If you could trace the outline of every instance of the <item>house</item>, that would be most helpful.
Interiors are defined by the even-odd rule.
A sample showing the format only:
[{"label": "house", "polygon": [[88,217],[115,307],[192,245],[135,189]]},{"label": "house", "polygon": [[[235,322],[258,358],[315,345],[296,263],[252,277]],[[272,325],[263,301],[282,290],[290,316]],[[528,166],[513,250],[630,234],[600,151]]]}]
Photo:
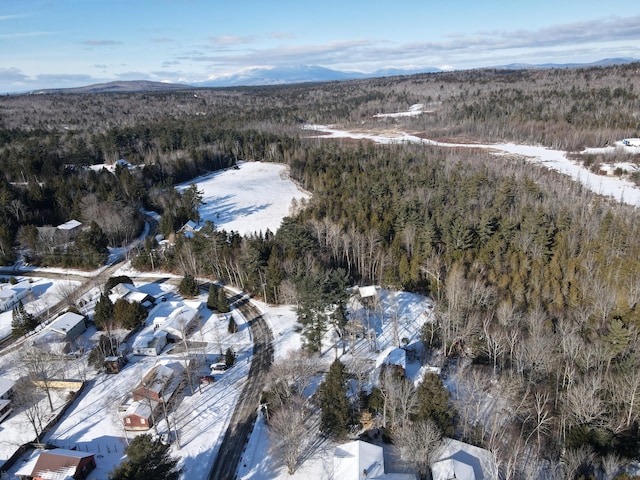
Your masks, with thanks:
[{"label": "house", "polygon": [[182,380],[182,375],[184,368],[180,363],[176,362],[169,364],[157,364],[150,370],[147,373],[137,386],[132,392],[134,402],[145,400],[151,400],[157,402],[168,402],[176,391]]},{"label": "house", "polygon": [[81,232],[82,228],[82,223],[76,220],[72,219],[56,227],[55,235],[58,240],[63,243],[66,243],[72,240]]},{"label": "house", "polygon": [[432,476],[432,480],[448,480],[454,478],[461,480],[487,480],[497,478],[497,470],[491,453],[487,450],[449,438],[445,438],[442,446],[435,456],[431,464]]},{"label": "house", "polygon": [[371,444],[363,441],[358,440],[337,446],[333,456],[334,472],[333,478],[343,480],[361,480],[365,479],[370,480],[374,479],[387,480],[416,480],[416,476],[412,474],[389,473],[385,473],[383,449],[381,446]]},{"label": "house", "polygon": [[154,320],[154,326],[167,333],[168,341],[177,341],[182,340],[192,332],[198,324],[200,320],[199,310],[202,308],[202,302],[200,302],[194,307],[183,305],[173,310],[169,316],[163,320],[159,317]]},{"label": "house", "polygon": [[194,221],[190,220],[180,228],[178,232],[183,234],[185,238],[193,238],[194,234],[198,232],[202,229],[203,225],[200,225]]},{"label": "house", "polygon": [[147,401],[138,401],[132,402],[123,415],[123,422],[125,430],[136,431],[142,431],[150,429],[154,424],[154,413],[159,403],[151,400]]},{"label": "house", "polygon": [[120,283],[112,288],[112,292],[119,298],[121,298],[129,302],[138,302],[148,309],[152,307],[155,302],[154,297],[138,290],[135,286],[127,283]]},{"label": "house", "polygon": [[9,416],[12,411],[11,398],[12,400],[13,394],[14,382],[10,381],[5,378],[0,378],[0,422],[2,422],[5,418]]},{"label": "house", "polygon": [[68,340],[74,340],[86,330],[85,316],[71,312],[67,312],[59,317],[49,326],[51,330],[64,336]]},{"label": "house", "polygon": [[81,480],[86,478],[92,470],[96,468],[95,457],[93,453],[84,452],[58,448],[60,449],[45,450],[32,462],[26,464],[15,474],[20,478],[26,479],[41,480],[68,479]]},{"label": "house", "polygon": [[104,359],[103,366],[105,367],[106,373],[111,374],[116,374],[120,372],[126,363],[126,357],[122,356],[109,356]]},{"label": "house", "polygon": [[133,344],[132,349],[134,355],[151,356],[158,356],[167,344],[167,333],[163,331],[157,331],[151,334],[147,334],[139,335],[135,340]]},{"label": "house", "polygon": [[400,348],[388,347],[376,358],[376,368],[391,367],[400,374],[404,376],[406,369],[407,360],[406,351]]},{"label": "house", "polygon": [[5,288],[0,289],[0,312],[8,310],[15,306],[32,291],[32,283],[26,280],[10,286],[5,286]]}]

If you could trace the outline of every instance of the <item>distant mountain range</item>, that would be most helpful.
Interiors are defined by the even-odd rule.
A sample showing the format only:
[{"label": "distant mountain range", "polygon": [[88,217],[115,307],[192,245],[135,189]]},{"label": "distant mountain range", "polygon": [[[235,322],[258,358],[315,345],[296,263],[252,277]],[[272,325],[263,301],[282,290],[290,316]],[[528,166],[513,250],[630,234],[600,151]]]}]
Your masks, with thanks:
[{"label": "distant mountain range", "polygon": [[[290,66],[292,67],[256,68],[250,69],[240,73],[221,76],[204,81],[187,84],[178,84],[138,80],[134,81],[118,81],[73,88],[36,90],[30,93],[36,94],[53,93],[99,93],[120,92],[120,93],[161,91],[187,89],[206,87],[226,87],[278,85],[311,82],[322,82],[359,79],[426,73],[435,73],[445,71],[435,67],[428,68],[400,69],[390,68],[367,73],[334,70],[318,66]],[[592,67],[639,62],[640,60],[631,58],[609,58],[590,63],[542,64],[531,64],[517,63],[485,68],[518,70],[527,69]]]}]

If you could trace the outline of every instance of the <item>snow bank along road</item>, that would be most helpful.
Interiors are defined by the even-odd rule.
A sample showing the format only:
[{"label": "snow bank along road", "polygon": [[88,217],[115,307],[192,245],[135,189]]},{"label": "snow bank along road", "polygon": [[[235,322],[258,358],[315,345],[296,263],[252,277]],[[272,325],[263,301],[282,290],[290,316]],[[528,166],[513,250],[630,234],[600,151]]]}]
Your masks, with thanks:
[{"label": "snow bank along road", "polygon": [[239,398],[229,425],[225,434],[208,479],[213,480],[223,480],[235,478],[238,464],[241,458],[244,447],[252,431],[256,418],[261,393],[264,387],[266,376],[273,361],[274,355],[271,330],[257,308],[251,302],[248,295],[243,292],[230,298],[230,303],[240,310],[248,322],[253,337],[254,347],[251,364],[246,384]]}]

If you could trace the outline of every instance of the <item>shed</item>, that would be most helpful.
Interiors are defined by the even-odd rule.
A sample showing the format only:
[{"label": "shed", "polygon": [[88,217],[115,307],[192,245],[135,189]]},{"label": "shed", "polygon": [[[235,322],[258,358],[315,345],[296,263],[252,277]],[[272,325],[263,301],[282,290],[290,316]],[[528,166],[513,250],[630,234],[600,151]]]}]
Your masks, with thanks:
[{"label": "shed", "polygon": [[116,374],[120,372],[126,363],[126,357],[122,356],[110,356],[106,357],[103,364],[107,374]]},{"label": "shed", "polygon": [[31,462],[22,467],[16,474],[17,476],[31,478],[34,480],[50,480],[65,479],[84,480],[96,466],[95,457],[93,453],[64,449],[44,450],[35,460],[35,463]]},{"label": "shed", "polygon": [[71,312],[67,312],[60,316],[50,325],[50,329],[65,336],[66,339],[70,340],[74,340],[86,330],[85,316]]}]

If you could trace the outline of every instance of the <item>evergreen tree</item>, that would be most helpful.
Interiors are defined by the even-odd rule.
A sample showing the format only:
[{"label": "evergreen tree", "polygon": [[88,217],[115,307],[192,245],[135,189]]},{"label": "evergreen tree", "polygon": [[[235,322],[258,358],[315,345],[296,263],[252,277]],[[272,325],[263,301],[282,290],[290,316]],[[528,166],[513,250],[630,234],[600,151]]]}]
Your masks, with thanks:
[{"label": "evergreen tree", "polygon": [[322,412],[320,429],[323,433],[341,437],[347,434],[349,427],[352,423],[349,399],[347,397],[347,386],[346,388],[347,374],[346,368],[338,358],[332,364],[324,382],[318,388],[317,394],[318,404]]},{"label": "evergreen tree", "polygon": [[114,317],[114,305],[107,294],[102,293],[99,299],[96,303],[94,313],[94,322],[96,326],[99,330],[109,329],[109,324],[113,321]]},{"label": "evergreen tree", "polygon": [[426,372],[423,379],[417,389],[418,403],[414,420],[423,420],[432,419],[443,433],[446,437],[452,435],[454,430],[454,421],[455,413],[449,402],[449,395],[440,378],[437,374]]},{"label": "evergreen tree", "polygon": [[25,309],[21,299],[12,311],[12,321],[11,325],[12,329],[12,334],[15,338],[26,334],[35,329],[38,325],[38,321],[36,317],[25,310]]},{"label": "evergreen tree", "polygon": [[218,303],[217,292],[217,287],[214,283],[210,283],[207,301],[206,306],[211,310],[217,310]]},{"label": "evergreen tree", "polygon": [[165,445],[158,439],[154,440],[151,434],[143,434],[135,437],[131,442],[129,446],[125,449],[125,453],[128,458],[120,465],[114,469],[109,478],[111,480],[177,480],[180,476],[181,470],[176,468],[178,461],[170,457],[169,453],[170,445]]},{"label": "evergreen tree", "polygon": [[231,348],[230,347],[226,349],[225,356],[225,363],[228,368],[229,366],[229,368],[235,364],[235,355]]},{"label": "evergreen tree", "polygon": [[144,323],[147,317],[148,313],[144,307],[140,303],[135,301],[130,303],[124,299],[118,299],[114,305],[114,317],[119,324],[124,328],[129,329],[136,329]]},{"label": "evergreen tree", "polygon": [[237,333],[238,330],[238,326],[234,319],[232,315],[229,316],[228,328],[228,332],[232,334]]},{"label": "evergreen tree", "polygon": [[220,313],[226,313],[230,312],[230,308],[229,301],[224,292],[224,288],[220,287],[217,287],[217,308]]},{"label": "evergreen tree", "polygon": [[180,294],[186,297],[194,297],[198,295],[199,291],[198,283],[192,275],[186,274],[181,281],[178,290]]}]

